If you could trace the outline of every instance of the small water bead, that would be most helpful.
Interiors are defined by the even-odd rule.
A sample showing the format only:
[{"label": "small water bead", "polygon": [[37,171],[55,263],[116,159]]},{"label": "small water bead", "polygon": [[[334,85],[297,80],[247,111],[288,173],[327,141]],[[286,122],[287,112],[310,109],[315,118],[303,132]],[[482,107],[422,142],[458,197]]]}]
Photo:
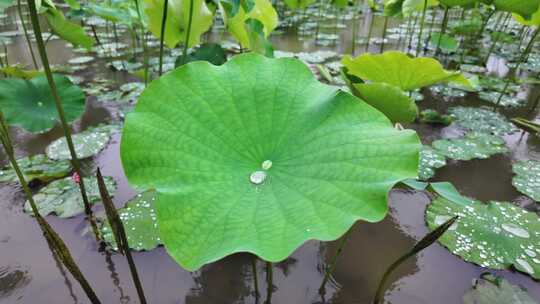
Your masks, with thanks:
[{"label": "small water bead", "polygon": [[528,232],[524,229],[514,224],[510,223],[504,223],[501,225],[504,230],[515,235],[516,236],[523,238],[529,238],[530,236]]},{"label": "small water bead", "polygon": [[268,174],[264,171],[254,171],[250,176],[250,180],[253,184],[258,185],[262,184],[266,179],[267,175]]},{"label": "small water bead", "polygon": [[262,164],[262,169],[265,170],[269,170],[272,166],[272,161],[268,160],[265,160]]},{"label": "small water bead", "polygon": [[534,270],[530,264],[525,260],[518,258],[517,257],[516,262],[517,264],[522,267],[524,271],[530,274],[533,274],[534,272]]},{"label": "small water bead", "polygon": [[37,104],[40,108],[41,107],[44,105],[43,102],[39,101],[38,100]]}]

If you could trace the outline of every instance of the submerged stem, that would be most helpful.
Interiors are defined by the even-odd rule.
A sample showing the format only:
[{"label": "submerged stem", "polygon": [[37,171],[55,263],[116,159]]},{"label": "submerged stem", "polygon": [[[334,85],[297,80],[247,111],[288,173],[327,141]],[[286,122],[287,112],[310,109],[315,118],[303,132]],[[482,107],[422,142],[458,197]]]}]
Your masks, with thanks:
[{"label": "submerged stem", "polygon": [[325,270],[325,275],[321,284],[318,291],[320,295],[324,297],[326,293],[326,289],[325,288],[327,283],[334,271],[337,263],[338,258],[342,252],[348,238],[350,231],[349,229],[341,239],[336,252],[331,262]]},{"label": "submerged stem", "polygon": [[78,183],[84,206],[86,216],[90,223],[96,239],[99,240],[99,233],[87,195],[82,173],[80,167],[80,163],[76,153],[71,135],[71,131],[65,115],[64,111],[50,67],[45,47],[43,40],[35,3],[34,1],[28,1],[30,16],[42,64],[55,104],[69,150],[71,158],[71,162],[76,173],[81,177]]},{"label": "submerged stem", "polygon": [[266,262],[266,270],[267,290],[267,295],[266,299],[265,304],[271,304],[271,299],[273,291],[273,264],[270,262]]}]

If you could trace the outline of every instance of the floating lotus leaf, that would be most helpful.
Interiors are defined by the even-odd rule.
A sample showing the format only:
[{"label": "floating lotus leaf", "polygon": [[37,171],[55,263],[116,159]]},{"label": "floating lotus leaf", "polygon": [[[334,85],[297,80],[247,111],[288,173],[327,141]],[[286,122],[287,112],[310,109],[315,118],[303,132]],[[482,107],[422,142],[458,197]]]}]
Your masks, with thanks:
[{"label": "floating lotus leaf", "polygon": [[410,91],[433,85],[440,82],[454,82],[469,86],[468,81],[458,72],[453,72],[445,70],[437,60],[423,57],[413,58],[404,53],[396,51],[389,51],[379,55],[365,54],[353,59],[349,56],[345,56],[342,62],[350,74],[360,78],[365,81],[378,82],[386,83],[400,88],[405,91]]},{"label": "floating lotus leaf", "polygon": [[[54,127],[58,121],[58,115],[53,97],[45,75],[39,75],[29,80],[12,78],[8,78],[0,80],[0,106],[7,120],[8,124],[12,125],[19,126],[30,132],[39,133],[47,131]],[[59,75],[54,75],[54,79],[65,113],[66,119],[71,122],[78,118],[85,110],[85,97],[83,91],[77,86],[73,84],[67,77]]]},{"label": "floating lotus leaf", "polygon": [[[32,156],[26,157],[16,160],[27,181],[31,181],[37,179],[43,181],[48,181],[66,176],[71,170],[71,166],[69,161],[52,161],[43,154],[40,154]],[[19,180],[14,170],[9,166],[0,170],[0,182],[18,182]]]},{"label": "floating lotus leaf", "polygon": [[462,127],[471,131],[502,136],[510,134],[518,131],[519,130],[502,115],[498,113],[484,108],[462,107],[453,107],[447,111],[456,119],[455,123]]},{"label": "floating lotus leaf", "polygon": [[[155,209],[153,205],[155,200],[155,191],[150,190],[139,194],[127,202],[123,208],[118,209],[119,216],[123,223],[130,249],[139,250],[152,250],[162,243],[161,242],[157,225]],[[116,240],[107,221],[101,228],[103,239],[114,248],[117,250]]]},{"label": "floating lotus leaf", "polygon": [[537,304],[524,289],[518,286],[510,284],[508,281],[501,277],[497,277],[490,274],[482,276],[479,280],[475,280],[473,288],[463,296],[463,303],[468,304]]},{"label": "floating lotus leaf", "polygon": [[432,143],[433,148],[442,154],[449,158],[457,160],[469,160],[477,158],[481,159],[485,159],[495,154],[508,152],[508,148],[506,147],[505,142],[500,136],[472,132],[467,134],[464,138],[452,139],[447,139],[437,140]]},{"label": "floating lotus leaf", "polygon": [[156,189],[158,193],[155,205],[161,238],[170,255],[186,269],[193,270],[235,252],[251,252],[268,261],[281,261],[308,239],[333,240],[339,237],[360,219],[372,222],[381,220],[387,212],[387,193],[397,182],[417,175],[420,143],[414,130],[396,130],[384,115],[350,94],[320,83],[301,61],[289,58],[271,59],[252,53],[235,56],[221,67],[200,61],[187,64],[151,83],[141,96],[134,110],[127,116],[122,136],[121,153],[122,163],[130,184],[140,189]]},{"label": "floating lotus leaf", "polygon": [[526,106],[527,100],[523,98],[516,96],[505,94],[500,99],[500,92],[494,91],[483,91],[479,93],[479,98],[488,102],[505,107],[510,107],[512,108]]},{"label": "floating lotus leaf", "polygon": [[428,146],[424,146],[420,153],[420,164],[419,171],[418,175],[420,180],[427,180],[435,175],[435,169],[440,168],[446,165],[446,159],[444,155],[434,150]]},{"label": "floating lotus leaf", "polygon": [[398,122],[409,123],[414,121],[418,115],[418,108],[415,102],[399,88],[394,86],[383,83],[359,83],[353,85],[356,90],[355,91],[363,100],[383,113],[394,122]]},{"label": "floating lotus leaf", "polygon": [[427,110],[423,110],[420,114],[420,121],[424,123],[435,124],[445,125],[445,126],[449,125],[454,121],[454,117],[453,117],[449,115],[441,114],[435,110],[431,109],[425,109]]},{"label": "floating lotus leaf", "polygon": [[[92,128],[77,134],[73,134],[72,137],[78,159],[82,159],[90,157],[100,152],[106,146],[110,139],[112,133],[118,130],[118,126],[105,125]],[[59,160],[70,160],[71,157],[65,137],[61,137],[50,144],[46,149],[46,154],[50,159]]]},{"label": "floating lotus leaf", "polygon": [[465,261],[474,263],[492,269],[505,269],[511,266],[538,279],[540,278],[540,220],[535,213],[528,212],[510,203],[504,202],[490,202],[486,204],[479,201],[472,201],[468,204],[461,204],[442,198],[437,198],[426,208],[426,221],[430,230],[434,230],[437,226],[458,214],[459,218],[455,223],[438,241]]},{"label": "floating lotus leaf", "polygon": [[[194,61],[200,60],[207,61],[215,65],[222,65],[227,61],[227,57],[224,49],[219,44],[213,43],[207,43],[202,45],[194,51],[188,54],[185,64]],[[176,60],[175,67],[182,65],[183,55],[180,55]]]},{"label": "floating lotus leaf", "polygon": [[518,190],[520,192],[528,196],[538,202],[540,202],[540,162],[533,160],[527,160],[518,162],[513,165],[513,172],[516,174],[513,179],[512,183]]},{"label": "floating lotus leaf", "polygon": [[[190,47],[199,44],[201,35],[207,31],[211,27],[213,20],[213,14],[204,0],[195,0],[191,1],[183,0],[168,0],[168,12],[166,22],[164,42],[170,48],[174,48],[179,42],[185,42],[189,21],[190,3],[193,2],[193,11],[191,29],[188,45]],[[164,1],[160,0],[144,0],[145,5],[145,11],[148,18],[148,25],[149,29],[155,37],[161,38],[161,27],[163,12]]]},{"label": "floating lotus leaf", "polygon": [[[43,188],[33,197],[39,212],[43,217],[53,213],[62,218],[69,218],[84,213],[84,206],[79,187],[72,177],[65,178],[52,182]],[[84,178],[87,195],[90,203],[95,203],[101,200],[96,178]],[[116,185],[114,181],[111,177],[105,177],[105,182],[109,193],[113,194],[116,189]],[[28,213],[33,213],[28,201],[24,204],[24,211]]]}]

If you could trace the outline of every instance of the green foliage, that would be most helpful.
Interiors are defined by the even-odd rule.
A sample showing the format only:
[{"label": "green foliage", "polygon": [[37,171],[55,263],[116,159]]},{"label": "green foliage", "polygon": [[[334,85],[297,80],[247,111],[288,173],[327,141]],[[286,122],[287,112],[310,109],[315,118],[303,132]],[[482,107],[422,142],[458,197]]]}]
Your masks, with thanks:
[{"label": "green foliage", "polygon": [[306,8],[315,2],[315,0],[284,0],[285,3],[289,8],[294,9],[304,9]]},{"label": "green foliage", "polygon": [[479,201],[472,201],[467,204],[459,204],[443,198],[437,198],[426,209],[426,221],[431,231],[449,219],[457,215],[460,216],[455,224],[440,238],[439,242],[466,261],[478,264],[484,267],[495,269],[505,269],[511,266],[537,279],[540,277],[540,220],[535,213],[526,211],[510,203],[504,202],[490,202],[486,204]]},{"label": "green foliage", "polygon": [[431,178],[435,175],[435,169],[440,168],[446,165],[446,159],[444,155],[436,151],[428,146],[423,146],[423,147],[420,153],[420,163],[418,176],[420,180],[427,180]]},{"label": "green foliage", "polygon": [[528,196],[534,200],[540,203],[540,162],[533,160],[529,160],[525,161],[521,161],[514,164],[512,168],[515,175],[511,183],[515,186],[518,191]]},{"label": "green foliage", "polygon": [[[219,44],[213,43],[205,43],[195,50],[189,53],[185,61],[188,63],[194,61],[206,61],[212,64],[217,65],[222,65],[227,61],[227,57],[224,49]],[[180,55],[177,59],[175,63],[175,67],[182,66],[183,55]]]},{"label": "green foliage", "polygon": [[49,6],[44,14],[50,27],[52,31],[61,38],[69,42],[75,46],[81,46],[90,49],[94,44],[94,39],[88,36],[80,25],[71,22],[65,18],[62,12],[51,6]]},{"label": "green foliage", "polygon": [[[37,133],[45,132],[54,127],[57,123],[58,114],[55,106],[55,102],[50,90],[49,84],[45,75],[39,75],[30,80],[26,80],[13,78],[0,79],[0,106],[7,120],[8,124],[21,127],[30,132]],[[85,98],[84,94],[80,88],[72,83],[67,77],[56,74],[53,77],[56,84],[58,93],[64,109],[67,121],[71,122],[78,118],[85,110]]]},{"label": "green foliage", "polygon": [[481,159],[485,159],[495,154],[508,152],[508,148],[506,147],[505,142],[501,137],[487,134],[473,132],[466,134],[465,138],[451,139],[447,139],[437,140],[432,143],[433,148],[447,157],[458,160],[469,160],[477,158]]},{"label": "green foliage", "polygon": [[333,240],[339,237],[360,219],[372,222],[381,220],[387,213],[387,193],[396,182],[417,176],[420,143],[415,131],[395,129],[384,115],[349,94],[318,82],[303,63],[295,59],[271,59],[252,53],[237,55],[220,67],[202,61],[186,64],[151,83],[141,96],[134,110],[127,115],[121,143],[122,163],[130,184],[140,189],[155,189],[158,193],[155,204],[160,236],[170,255],[186,269],[193,270],[235,252],[251,252],[268,261],[281,261],[308,239]]},{"label": "green foliage", "polygon": [[13,0],[0,0],[0,13],[3,13],[5,9],[13,5],[14,5],[15,1]]},{"label": "green foliage", "polygon": [[[106,146],[110,139],[111,134],[117,130],[117,126],[107,125],[90,128],[82,132],[72,135],[74,147],[78,158],[82,159],[90,157],[100,152]],[[65,137],[61,137],[47,146],[46,151],[47,156],[51,159],[58,160],[67,160],[71,159],[70,152]]]},{"label": "green foliage", "polygon": [[[174,48],[177,44],[181,42],[185,43],[187,29],[189,22],[190,0],[169,0],[164,41],[169,48]],[[188,45],[189,48],[200,43],[200,36],[208,30],[212,24],[213,20],[213,14],[204,0],[193,0],[193,12],[191,30]],[[163,0],[144,0],[145,5],[145,12],[148,18],[148,28],[156,38],[161,38],[161,26],[164,2]]]},{"label": "green foliage", "polygon": [[468,130],[476,132],[504,136],[515,132],[519,130],[502,115],[496,112],[494,112],[486,108],[460,107],[451,107],[448,111],[455,119],[456,124]]},{"label": "green foliage", "polygon": [[423,110],[420,114],[420,121],[424,123],[445,125],[445,126],[449,125],[454,121],[454,117],[447,115],[441,114],[435,110],[431,109],[425,109],[427,110]]},{"label": "green foliage", "polygon": [[454,7],[458,6],[463,7],[469,7],[473,6],[479,2],[479,0],[439,0],[440,4],[446,7]]},{"label": "green foliage", "polygon": [[[118,209],[118,214],[123,223],[129,245],[130,248],[138,251],[147,250],[152,250],[161,244],[156,219],[156,213],[153,205],[155,200],[155,191],[150,190],[139,194],[127,202],[123,208]],[[101,229],[102,234],[104,241],[117,250],[116,242],[109,223],[106,220]]]},{"label": "green foliage", "polygon": [[430,42],[431,46],[435,47],[439,46],[440,49],[445,52],[456,52],[459,46],[458,41],[451,36],[446,34],[434,33],[431,35]]},{"label": "green foliage", "polygon": [[485,274],[479,279],[474,281],[473,288],[463,296],[463,304],[510,304],[508,303],[516,304],[538,304],[535,300],[531,298],[525,290],[518,286],[512,285],[508,281],[501,277],[497,277],[491,274]]},{"label": "green foliage", "polygon": [[[39,212],[43,217],[53,213],[62,218],[69,218],[80,214],[84,212],[84,206],[80,191],[79,186],[71,177],[69,177],[52,182],[40,190],[33,197]],[[96,179],[92,178],[84,178],[84,182],[86,187],[86,192],[90,203],[95,203],[101,200]],[[114,193],[116,189],[116,185],[114,181],[111,177],[105,177],[106,186],[110,193]],[[32,214],[30,204],[27,200],[24,207],[24,212]]]},{"label": "green foliage", "polygon": [[367,103],[379,110],[394,122],[398,122],[409,123],[414,121],[418,115],[418,109],[414,101],[399,88],[385,83],[360,83],[358,84],[353,84],[359,97],[363,99]]},{"label": "green foliage", "polygon": [[495,0],[492,1],[496,8],[498,10],[515,13],[527,20],[530,20],[535,13],[540,9],[540,0]]},{"label": "green foliage", "polygon": [[344,65],[348,70],[347,72],[366,81],[386,83],[400,88],[405,91],[410,91],[433,85],[442,82],[453,82],[469,86],[468,81],[458,72],[452,72],[444,70],[441,64],[436,59],[422,57],[418,58],[411,58],[404,53],[396,51],[388,51],[379,55],[365,54],[353,59],[349,56],[345,56],[342,61]]},{"label": "green foliage", "polygon": [[[49,159],[43,154],[40,154],[32,156],[26,157],[16,160],[27,182],[28,181],[39,180],[45,182],[66,176],[71,170],[71,166],[69,161],[53,161]],[[0,182],[19,182],[18,177],[10,165],[0,170]]]}]

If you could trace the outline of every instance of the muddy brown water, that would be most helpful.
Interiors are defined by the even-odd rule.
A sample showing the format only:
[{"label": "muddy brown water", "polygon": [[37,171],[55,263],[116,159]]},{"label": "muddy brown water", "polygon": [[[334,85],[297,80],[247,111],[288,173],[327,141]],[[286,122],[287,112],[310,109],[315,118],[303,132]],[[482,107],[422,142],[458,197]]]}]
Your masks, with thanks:
[{"label": "muddy brown water", "polygon": [[[425,193],[395,188],[389,195],[390,210],[386,219],[379,223],[360,222],[353,226],[343,252],[339,258],[325,297],[326,303],[341,304],[371,303],[381,277],[388,265],[412,247],[427,231],[423,218],[425,207],[431,201]],[[20,188],[15,185],[0,184],[0,303],[89,303],[79,286],[53,257],[35,221],[21,210],[25,199]],[[192,273],[182,270],[170,257],[162,246],[150,252],[135,252],[134,256],[149,303],[178,304],[229,303],[255,303],[253,274],[251,270],[252,255],[246,254],[235,254]],[[461,297],[471,286],[472,281],[488,270],[463,261],[437,243],[400,266],[392,276],[386,294],[386,303],[401,304],[462,303]],[[540,159],[540,139],[524,132],[505,137],[512,152],[487,159],[464,162],[450,161],[448,166],[438,170],[434,180],[452,182],[464,194],[483,200],[512,200],[529,209],[536,209],[535,203],[519,194],[511,185],[511,162],[522,159]],[[89,233],[83,216],[66,219],[48,215],[47,219],[66,242],[80,267],[103,303],[139,303],[125,258],[113,252],[100,250]],[[324,303],[317,292],[324,275],[323,269],[333,258],[339,241],[325,243],[309,241],[298,249],[286,261],[274,264],[272,303],[281,304]],[[95,157],[95,165],[101,167],[104,174],[115,177],[118,187],[114,200],[118,206],[136,194],[126,181],[119,158],[120,135],[116,135],[107,148]],[[32,135],[19,130],[13,130],[18,157],[44,152],[48,143],[61,136],[61,131],[58,127],[42,135]],[[86,113],[74,125],[75,130],[118,119],[117,109],[114,105],[98,103],[94,98],[89,98]],[[420,107],[444,110],[449,106],[462,105],[483,105],[474,95],[448,102],[442,100],[426,91],[426,99],[419,103]],[[413,124],[425,143],[441,137],[454,137],[463,131],[453,126],[447,127]],[[536,300],[540,301],[540,284],[526,275],[510,271],[491,271],[514,283],[525,287]],[[301,42],[291,33],[273,38],[276,49],[293,51],[314,50],[315,46],[309,42]],[[62,63],[75,56],[61,41],[51,41],[48,47],[53,63]],[[26,46],[20,37],[8,50],[12,61],[29,62]],[[258,260],[257,275],[262,303],[267,296],[264,263]],[[350,32],[341,33],[341,44],[328,48],[345,54],[350,46]],[[523,110],[506,113],[510,116],[521,115],[533,119],[539,115]],[[99,61],[91,64],[90,70],[111,75],[102,69]],[[359,23],[361,34],[368,19]],[[5,157],[0,153],[0,163],[5,164]],[[103,211],[100,206],[95,206],[97,212]],[[95,74],[82,73],[87,78]],[[531,102],[537,92],[530,95]]]}]

